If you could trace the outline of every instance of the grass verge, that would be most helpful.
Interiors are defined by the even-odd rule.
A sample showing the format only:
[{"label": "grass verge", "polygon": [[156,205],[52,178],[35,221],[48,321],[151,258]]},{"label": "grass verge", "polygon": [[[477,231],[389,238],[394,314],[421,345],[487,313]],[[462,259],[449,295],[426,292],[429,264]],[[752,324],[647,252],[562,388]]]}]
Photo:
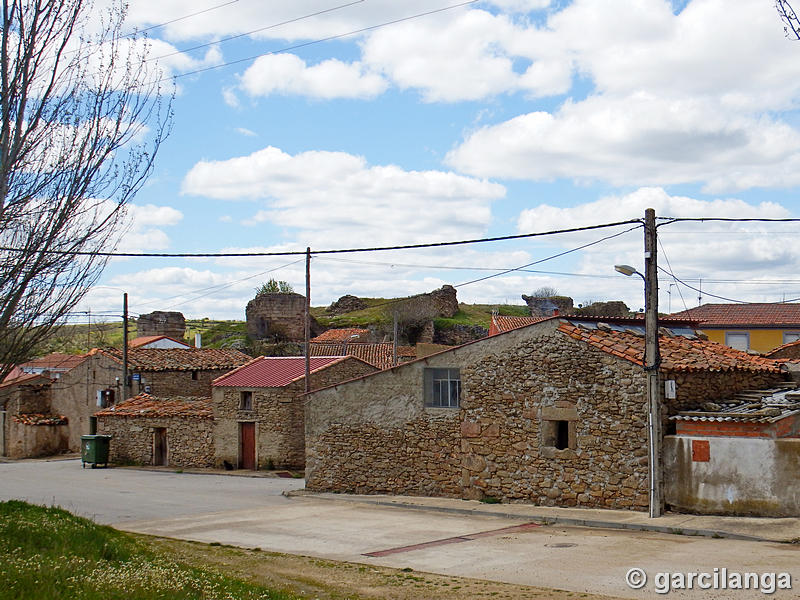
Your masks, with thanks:
[{"label": "grass verge", "polygon": [[0,600],[65,600],[70,599],[93,600],[217,599],[268,600],[295,600],[298,596],[232,577],[210,569],[200,568],[177,561],[166,553],[133,536],[73,515],[61,509],[36,506],[17,501],[0,502],[0,596]]}]

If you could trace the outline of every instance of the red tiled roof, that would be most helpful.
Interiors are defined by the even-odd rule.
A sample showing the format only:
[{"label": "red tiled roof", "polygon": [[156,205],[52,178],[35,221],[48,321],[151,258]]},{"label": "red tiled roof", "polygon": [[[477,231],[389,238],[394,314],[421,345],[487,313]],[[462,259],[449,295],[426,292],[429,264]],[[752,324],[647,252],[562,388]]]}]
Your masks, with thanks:
[{"label": "red tiled roof", "polygon": [[[774,358],[778,354],[785,350],[796,348],[800,345],[800,340],[795,340],[795,341],[784,344],[767,352],[764,352],[762,355],[768,358]],[[783,358],[782,356],[778,358]]]},{"label": "red tiled roof", "polygon": [[[354,328],[339,328],[326,331],[310,340],[313,343],[341,342],[358,343],[365,343],[369,338],[370,332],[368,329]],[[351,336],[360,336],[355,338]]]},{"label": "red tiled roof", "polygon": [[[238,387],[283,387],[305,376],[305,357],[267,357],[261,356],[253,360],[229,373],[216,378],[211,385],[215,386]],[[323,357],[310,357],[310,369],[312,373],[320,370],[342,361],[348,358],[343,356],[327,356]]]},{"label": "red tiled roof", "polygon": [[75,355],[56,352],[27,362],[20,365],[21,368],[39,368],[49,370],[68,370],[73,368],[84,361],[87,355]]},{"label": "red tiled roof", "polygon": [[[739,370],[748,371],[781,372],[777,361],[746,353],[714,342],[698,339],[692,340],[682,336],[671,337],[662,335],[658,337],[661,359],[661,371],[732,371]],[[574,339],[579,340],[610,354],[642,365],[645,345],[644,337],[627,332],[609,331],[579,327],[563,321],[559,326],[558,330]]]},{"label": "red tiled roof", "polygon": [[61,415],[57,415],[34,413],[26,413],[22,414],[19,414],[12,417],[15,422],[26,425],[37,426],[64,425],[68,424],[68,417]]},{"label": "red tiled roof", "polygon": [[[345,350],[345,343],[310,343],[310,352],[311,356],[342,356],[347,355],[354,356],[382,370],[392,367],[393,357],[393,343],[369,343],[347,344]],[[398,358],[416,358],[414,347],[404,346],[398,346]]]},{"label": "red tiled roof", "polygon": [[800,303],[749,303],[745,304],[707,304],[691,309],[672,314],[671,317],[697,319],[700,323],[700,327],[743,327],[747,326],[760,327],[785,327],[800,328]]},{"label": "red tiled roof", "polygon": [[211,398],[191,397],[180,397],[160,398],[142,393],[132,398],[107,409],[96,412],[94,416],[129,417],[156,418],[165,417],[176,417],[209,419],[213,418]]},{"label": "red tiled roof", "polygon": [[[129,368],[142,371],[193,370],[207,370],[232,369],[240,366],[251,360],[251,357],[235,349],[188,348],[180,348],[161,349],[153,348],[133,348],[128,351]],[[118,349],[93,349],[90,354],[104,353],[117,362],[122,362],[122,351]]]},{"label": "red tiled roof", "polygon": [[40,373],[32,373],[30,374],[23,374],[11,379],[8,378],[1,383],[0,388],[6,388],[21,384],[34,384],[38,379],[41,384],[47,384],[52,382],[52,379]]},{"label": "red tiled roof", "polygon": [[511,316],[493,315],[491,321],[488,335],[491,336],[509,331],[547,320],[552,319],[552,316],[543,317],[523,316]]},{"label": "red tiled roof", "polygon": [[166,339],[182,345],[185,347],[191,347],[190,345],[180,340],[177,340],[168,336],[162,335],[153,335],[149,336],[139,336],[128,342],[129,348],[138,348],[159,340]]}]

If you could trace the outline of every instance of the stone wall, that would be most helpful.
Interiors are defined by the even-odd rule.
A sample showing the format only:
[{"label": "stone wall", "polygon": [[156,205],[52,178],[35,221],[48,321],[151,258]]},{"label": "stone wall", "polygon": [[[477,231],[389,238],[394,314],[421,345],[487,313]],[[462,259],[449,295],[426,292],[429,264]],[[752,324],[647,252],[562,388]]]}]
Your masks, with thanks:
[{"label": "stone wall", "polygon": [[149,394],[162,397],[179,396],[211,397],[211,383],[214,379],[228,373],[232,369],[214,369],[190,371],[184,370],[162,371],[140,371],[132,369],[130,373],[140,373],[140,382],[133,381],[131,387],[131,397],[145,391],[146,386],[150,388]]},{"label": "stone wall", "polygon": [[[424,494],[473,498],[493,497],[508,502],[530,502],[541,505],[645,510],[648,505],[648,488],[645,380],[641,366],[613,356],[557,332],[557,320],[491,338],[344,385],[310,395],[306,414],[307,488],[319,491],[356,491],[360,493]],[[730,383],[750,388],[766,378],[756,374],[699,374],[684,374],[678,387],[677,407],[720,396],[718,386]],[[443,409],[424,408],[423,375],[426,367],[459,368],[462,387],[461,408]],[[568,445],[559,450],[553,440],[553,428],[561,420],[568,430]],[[668,405],[665,414],[677,409]]]},{"label": "stone wall", "polygon": [[525,301],[529,308],[531,316],[550,316],[554,314],[554,310],[558,310],[560,314],[570,314],[573,310],[573,298],[565,296],[551,296],[547,297],[533,296],[529,296],[524,294],[520,297]]},{"label": "stone wall", "polygon": [[137,335],[141,336],[164,335],[180,341],[185,337],[185,319],[183,314],[179,312],[169,311],[155,311],[141,316],[137,320]]},{"label": "stone wall", "polygon": [[70,451],[77,452],[81,449],[80,437],[90,433],[89,418],[101,408],[97,406],[97,391],[109,389],[114,391],[115,400],[119,401],[122,395],[122,366],[101,353],[89,357],[80,364],[64,374],[52,384],[52,412],[68,417],[69,440],[68,444]]},{"label": "stone wall", "polygon": [[247,332],[249,337],[253,339],[269,339],[275,341],[302,341],[305,337],[305,296],[294,293],[267,293],[258,295],[247,303],[246,310]]},{"label": "stone wall", "polygon": [[210,467],[213,463],[213,453],[212,422],[211,418],[187,417],[152,418],[136,417],[98,416],[98,434],[105,434],[113,436],[110,442],[110,461],[120,463],[153,464],[154,428],[166,428],[167,446],[167,465],[177,467]]},{"label": "stone wall", "polygon": [[68,450],[69,444],[69,431],[67,425],[30,425],[17,422],[9,413],[6,417],[5,448],[5,457],[16,459],[55,455]]},{"label": "stone wall", "polygon": [[[219,468],[226,462],[239,467],[239,422],[256,422],[256,461],[259,469],[268,467],[302,469],[305,463],[304,417],[305,389],[304,378],[283,387],[273,388],[214,386],[213,391],[215,452],[214,462]],[[377,371],[374,367],[354,358],[349,358],[311,375],[311,388],[317,389]],[[252,391],[252,411],[240,410],[240,394],[244,391]]]}]

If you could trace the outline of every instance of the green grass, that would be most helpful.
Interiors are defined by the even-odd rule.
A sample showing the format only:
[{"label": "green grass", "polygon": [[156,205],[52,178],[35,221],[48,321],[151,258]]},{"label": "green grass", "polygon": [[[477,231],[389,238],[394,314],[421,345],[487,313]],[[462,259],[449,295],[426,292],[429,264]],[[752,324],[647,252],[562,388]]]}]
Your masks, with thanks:
[{"label": "green grass", "polygon": [[145,542],[130,535],[73,515],[61,509],[41,507],[17,501],[0,502],[0,600],[118,600],[194,599],[219,600],[231,598],[247,600],[254,599],[295,600],[298,596],[272,590],[209,570],[186,566],[153,549]]}]

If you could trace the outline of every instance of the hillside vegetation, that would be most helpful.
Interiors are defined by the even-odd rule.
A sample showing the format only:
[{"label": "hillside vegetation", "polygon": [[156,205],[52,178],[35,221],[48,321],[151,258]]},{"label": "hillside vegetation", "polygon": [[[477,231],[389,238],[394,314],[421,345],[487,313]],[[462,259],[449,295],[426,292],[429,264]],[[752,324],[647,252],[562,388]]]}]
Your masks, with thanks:
[{"label": "hillside vegetation", "polygon": [[[39,348],[37,354],[42,355],[52,352],[75,354],[83,353],[94,347],[122,347],[123,330],[121,322],[93,323],[89,325],[65,325]],[[202,347],[215,348],[237,347],[242,348],[249,347],[245,321],[214,319],[186,319],[186,334],[183,341],[193,346],[196,332],[202,334]],[[329,328],[346,327],[372,327],[391,328],[391,306],[396,299],[390,298],[361,298],[368,306],[364,309],[340,315],[328,315],[325,306],[312,307],[311,314],[322,325]],[[493,309],[507,316],[525,316],[530,314],[526,305],[499,305],[459,303],[459,311],[452,318],[439,318],[434,320],[436,329],[447,329],[457,325],[478,326],[488,329]],[[129,335],[132,340],[136,336],[136,322],[132,318],[129,322]]]}]

